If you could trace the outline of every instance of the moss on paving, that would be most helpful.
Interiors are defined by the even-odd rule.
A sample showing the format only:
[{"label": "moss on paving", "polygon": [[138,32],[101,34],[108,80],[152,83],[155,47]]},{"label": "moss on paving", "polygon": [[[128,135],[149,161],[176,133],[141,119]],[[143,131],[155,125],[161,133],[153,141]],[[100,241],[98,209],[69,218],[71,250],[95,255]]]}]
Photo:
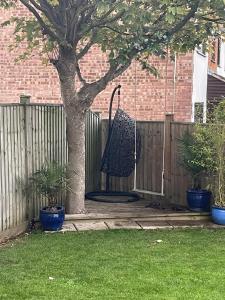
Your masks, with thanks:
[{"label": "moss on paving", "polygon": [[[0,299],[14,300],[27,299],[73,299],[77,300],[98,299],[106,300],[111,299],[127,299],[131,300],[160,299],[170,300],[175,299],[189,300],[198,299],[212,299],[221,300],[225,298],[225,230],[193,230],[141,231],[111,231],[52,234],[39,233],[26,236],[5,246],[0,248]],[[156,240],[163,240],[157,243]]]}]

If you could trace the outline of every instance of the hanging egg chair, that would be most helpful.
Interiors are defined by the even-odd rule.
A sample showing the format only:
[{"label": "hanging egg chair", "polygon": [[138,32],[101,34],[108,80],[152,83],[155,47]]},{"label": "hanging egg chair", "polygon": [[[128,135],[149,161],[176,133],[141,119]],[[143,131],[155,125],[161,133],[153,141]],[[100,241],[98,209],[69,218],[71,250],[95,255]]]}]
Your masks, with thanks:
[{"label": "hanging egg chair", "polygon": [[[109,114],[108,135],[105,149],[103,155],[101,165],[101,171],[106,174],[106,186],[104,191],[91,192],[86,194],[86,199],[103,202],[114,203],[125,203],[138,201],[140,197],[137,193],[133,192],[113,191],[110,190],[110,177],[129,177],[135,169],[135,162],[137,163],[140,157],[141,147],[141,140],[139,131],[136,128],[135,120],[130,117],[125,111],[120,108],[120,93],[121,85],[118,85],[113,91],[110,102],[109,110]],[[113,120],[112,119],[112,105],[116,92],[118,92],[118,107]]]}]

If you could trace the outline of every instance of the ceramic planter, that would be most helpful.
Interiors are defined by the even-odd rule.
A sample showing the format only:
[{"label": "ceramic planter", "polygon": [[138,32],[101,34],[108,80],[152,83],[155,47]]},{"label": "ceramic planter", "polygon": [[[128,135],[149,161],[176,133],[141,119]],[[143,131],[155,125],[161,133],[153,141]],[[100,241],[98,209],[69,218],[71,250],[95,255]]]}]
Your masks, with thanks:
[{"label": "ceramic planter", "polygon": [[61,229],[64,221],[65,216],[65,212],[64,207],[60,206],[57,206],[55,211],[53,211],[49,210],[49,207],[45,207],[40,210],[40,220],[43,230],[48,231],[57,231]]},{"label": "ceramic planter", "polygon": [[212,206],[212,219],[214,223],[221,225],[225,225],[225,208],[218,207],[214,206]]},{"label": "ceramic planter", "polygon": [[207,190],[201,190],[190,189],[189,191],[188,189],[186,193],[187,197],[187,202],[190,210],[200,212],[209,212],[210,210],[211,192]]}]

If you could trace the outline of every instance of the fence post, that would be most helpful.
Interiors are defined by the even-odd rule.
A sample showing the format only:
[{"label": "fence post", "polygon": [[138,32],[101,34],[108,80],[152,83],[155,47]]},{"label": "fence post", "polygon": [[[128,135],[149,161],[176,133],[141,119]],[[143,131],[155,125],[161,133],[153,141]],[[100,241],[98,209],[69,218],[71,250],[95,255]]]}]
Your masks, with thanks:
[{"label": "fence post", "polygon": [[27,95],[20,95],[20,104],[21,104],[25,105],[30,103],[31,96]]},{"label": "fence post", "polygon": [[174,120],[174,115],[171,113],[167,113],[165,117],[165,171],[164,175],[165,185],[165,203],[167,204],[171,203],[172,198],[171,189],[171,181],[172,177],[171,170],[171,158],[172,154],[171,143],[171,124]]},{"label": "fence post", "polygon": [[[27,104],[31,103],[30,102],[30,98],[32,97],[25,95],[21,95],[20,98],[20,103],[23,107],[23,113],[24,139],[24,150],[25,156],[24,160],[25,164],[24,166],[25,170],[25,179],[24,181],[26,186],[28,182],[29,171],[28,158],[29,154],[28,147],[28,137],[27,128],[28,130],[27,121]],[[31,208],[31,204],[30,197],[25,192],[26,208],[26,218],[29,222],[30,221],[32,217]]]}]

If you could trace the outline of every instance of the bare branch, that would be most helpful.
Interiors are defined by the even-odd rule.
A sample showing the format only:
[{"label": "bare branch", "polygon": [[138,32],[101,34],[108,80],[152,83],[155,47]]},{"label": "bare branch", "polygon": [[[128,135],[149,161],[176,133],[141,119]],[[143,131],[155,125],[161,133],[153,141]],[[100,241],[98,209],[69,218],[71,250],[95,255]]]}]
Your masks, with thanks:
[{"label": "bare branch", "polygon": [[38,10],[43,13],[46,17],[56,28],[62,35],[64,32],[62,28],[63,24],[60,23],[59,25],[58,21],[62,18],[60,17],[58,17],[54,12],[52,6],[47,3],[48,2],[44,0],[40,0],[40,5],[34,0],[29,0],[30,3]]},{"label": "bare branch", "polygon": [[[58,42],[58,44],[71,49],[72,45],[68,44],[68,42],[58,33],[52,30],[48,24],[46,23],[37,10],[38,9],[39,11],[39,5],[35,5],[37,6],[37,8],[31,5],[29,2],[31,2],[31,0],[18,0],[25,6],[26,6],[29,11],[34,15],[41,27],[44,34],[46,34],[49,36],[54,40]],[[32,0],[32,2],[36,2],[34,1]],[[56,24],[52,24],[53,26]],[[40,11],[42,11],[41,9]]]},{"label": "bare branch", "polygon": [[92,28],[97,27],[103,26],[103,25],[112,23],[118,20],[124,15],[125,11],[122,11],[118,13],[114,16],[110,18],[103,18],[97,22],[92,24]]},{"label": "bare branch", "polygon": [[103,15],[102,15],[100,19],[103,20],[107,19],[107,17],[111,14],[113,13],[111,12],[114,12],[118,4],[117,2],[115,5],[110,8],[112,9],[110,9]]},{"label": "bare branch", "polygon": [[116,78],[124,72],[130,65],[132,61],[132,59],[131,59],[126,62],[126,63],[122,65],[116,64],[111,64],[109,69],[102,78],[101,78],[95,82],[88,84],[87,83],[82,87],[78,93],[79,99],[81,99],[81,103],[83,107],[84,106],[88,108],[92,104],[93,100],[100,92],[104,90],[109,82]]},{"label": "bare branch", "polygon": [[95,42],[94,39],[96,35],[96,34],[97,33],[93,32],[92,36],[89,41],[84,47],[84,48],[80,50],[80,51],[77,55],[77,59],[80,60],[86,53],[87,55],[87,53]]},{"label": "bare branch", "polygon": [[[171,37],[173,37],[174,34],[178,32],[187,24],[190,19],[194,17],[198,9],[201,0],[197,0],[191,7],[190,11],[173,27],[172,27],[170,31],[166,30],[163,34],[163,28],[161,28],[162,33],[161,37],[159,37],[157,36],[154,41],[155,44],[155,42],[160,43],[168,43]],[[148,38],[149,39],[153,39],[154,35],[158,32],[158,28],[156,28],[156,30],[150,34],[149,33],[144,36]],[[165,38],[166,36],[166,40]]]},{"label": "bare branch", "polygon": [[87,84],[86,80],[83,78],[80,68],[79,63],[77,59],[77,57],[75,58],[76,70],[77,74],[80,81],[85,87]]},{"label": "bare branch", "polygon": [[88,28],[80,34],[79,38],[83,38],[81,37],[87,34],[87,33],[96,28],[103,26],[107,24],[108,25],[118,20],[123,16],[125,12],[124,10],[109,18],[108,17],[114,10],[115,12],[116,5],[114,6],[100,18],[99,19],[98,21],[91,21],[90,24],[89,28]]},{"label": "bare branch", "polygon": [[170,37],[174,35],[174,34],[182,29],[190,19],[194,17],[197,11],[201,0],[197,0],[195,4],[191,6],[191,9],[187,15],[179,22],[169,31],[167,31],[167,37]]},{"label": "bare branch", "polygon": [[49,1],[44,0],[40,0],[40,4],[42,11],[48,19],[63,36],[65,35],[65,29],[64,24],[61,20],[61,15],[60,15],[55,12],[53,7],[47,2]]},{"label": "bare branch", "polygon": [[225,22],[225,20],[222,18],[212,18],[202,17],[200,18],[208,22],[211,22],[219,24],[224,24]]},{"label": "bare branch", "polygon": [[34,0],[30,0],[31,4],[37,9],[43,12],[44,12],[44,11],[38,3]]},{"label": "bare branch", "polygon": [[91,20],[93,15],[96,11],[97,10],[97,6],[95,5],[89,5],[84,11],[84,8],[81,12],[81,16],[77,23],[78,24],[72,24],[73,32],[73,38],[74,42],[76,39],[78,40],[82,38],[82,34],[80,35],[77,34],[77,31],[81,29],[82,24],[88,24]]},{"label": "bare branch", "polygon": [[131,34],[126,32],[122,32],[108,25],[99,26],[102,28],[106,28],[112,31],[121,35],[128,36],[135,36],[135,34],[133,33]]},{"label": "bare branch", "polygon": [[166,9],[167,6],[165,4],[162,8],[163,13],[161,13],[157,19],[153,22],[153,26],[156,25],[163,20],[163,19],[166,15],[167,12]]},{"label": "bare branch", "polygon": [[60,37],[56,35],[56,33],[50,29],[50,28],[44,21],[40,15],[37,11],[33,6],[29,4],[27,0],[20,0],[21,3],[28,8],[28,9],[35,17],[39,23],[41,27],[44,31],[47,34],[54,39],[60,43],[61,43]]}]

